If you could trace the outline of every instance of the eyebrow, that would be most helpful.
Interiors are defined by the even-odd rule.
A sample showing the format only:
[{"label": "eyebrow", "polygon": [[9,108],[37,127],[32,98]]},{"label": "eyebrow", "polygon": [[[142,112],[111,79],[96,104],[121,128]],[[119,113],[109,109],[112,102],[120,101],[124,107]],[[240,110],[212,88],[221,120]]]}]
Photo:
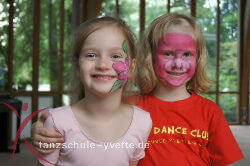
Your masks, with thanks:
[{"label": "eyebrow", "polygon": [[[86,51],[90,50],[94,51],[99,50],[97,48],[93,47],[87,47],[80,50],[82,51]],[[123,48],[121,47],[112,47],[108,49],[111,50],[116,50],[123,51]]]},{"label": "eyebrow", "polygon": [[[184,51],[182,50],[186,51],[184,50],[196,51],[198,49],[190,48],[186,47],[188,48],[179,49],[176,51],[181,51],[179,50]],[[167,47],[163,48],[159,50],[172,50],[170,51],[177,50],[175,48]]]},{"label": "eyebrow", "polygon": [[93,48],[83,48],[85,49],[81,49],[81,51],[87,51],[91,50],[95,51],[97,49]]},{"label": "eyebrow", "polygon": [[171,49],[167,48],[169,49],[160,49],[159,52],[163,53],[168,51],[175,52],[177,51],[178,53],[179,51],[184,52],[197,53],[197,50],[195,49],[190,49],[176,50]]}]

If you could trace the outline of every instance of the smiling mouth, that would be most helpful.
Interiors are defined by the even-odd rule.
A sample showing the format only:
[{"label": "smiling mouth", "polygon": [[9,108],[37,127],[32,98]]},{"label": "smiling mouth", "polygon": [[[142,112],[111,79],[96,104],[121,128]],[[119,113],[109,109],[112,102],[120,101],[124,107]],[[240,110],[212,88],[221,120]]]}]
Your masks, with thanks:
[{"label": "smiling mouth", "polygon": [[184,72],[179,73],[175,72],[167,72],[167,74],[175,76],[180,76],[186,73]]},{"label": "smiling mouth", "polygon": [[97,74],[92,74],[94,75],[91,75],[94,79],[99,80],[111,80],[117,77],[113,75]]}]

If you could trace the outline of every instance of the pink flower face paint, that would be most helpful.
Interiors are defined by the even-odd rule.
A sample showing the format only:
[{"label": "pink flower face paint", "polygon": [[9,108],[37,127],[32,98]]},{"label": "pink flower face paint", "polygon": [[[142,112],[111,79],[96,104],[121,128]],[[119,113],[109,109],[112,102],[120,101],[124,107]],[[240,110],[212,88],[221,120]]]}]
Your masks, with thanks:
[{"label": "pink flower face paint", "polygon": [[128,54],[126,41],[124,41],[123,44],[123,50],[126,55],[126,57],[125,62],[120,62],[122,61],[114,63],[113,64],[112,66],[113,68],[118,74],[118,79],[114,84],[111,89],[111,92],[116,90],[122,87],[126,84],[128,78],[129,66],[129,59]]},{"label": "pink flower face paint", "polygon": [[155,61],[154,68],[156,74],[159,79],[162,80],[169,85],[173,87],[179,87],[185,84],[191,79],[195,72],[196,66],[197,53],[196,50],[196,43],[193,38],[189,35],[181,33],[167,33],[165,37],[165,41],[159,41],[158,44],[158,49],[157,49]]}]

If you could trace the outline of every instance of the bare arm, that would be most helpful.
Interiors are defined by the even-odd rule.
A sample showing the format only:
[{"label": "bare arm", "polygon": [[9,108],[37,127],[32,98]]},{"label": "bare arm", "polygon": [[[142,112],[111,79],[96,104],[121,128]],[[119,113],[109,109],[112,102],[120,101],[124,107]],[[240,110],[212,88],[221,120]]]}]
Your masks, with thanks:
[{"label": "bare arm", "polygon": [[55,148],[47,148],[47,149],[41,146],[42,144],[40,143],[48,143],[46,144],[55,143],[63,143],[64,141],[62,136],[60,133],[53,129],[47,128],[44,127],[44,123],[45,121],[49,116],[49,114],[48,113],[44,113],[39,119],[39,120],[32,125],[32,131],[31,129],[32,137],[32,143],[35,149],[39,152],[43,154],[48,154],[55,151],[57,149]]},{"label": "bare arm", "polygon": [[129,164],[129,166],[137,166],[138,162],[139,161],[130,161]]}]

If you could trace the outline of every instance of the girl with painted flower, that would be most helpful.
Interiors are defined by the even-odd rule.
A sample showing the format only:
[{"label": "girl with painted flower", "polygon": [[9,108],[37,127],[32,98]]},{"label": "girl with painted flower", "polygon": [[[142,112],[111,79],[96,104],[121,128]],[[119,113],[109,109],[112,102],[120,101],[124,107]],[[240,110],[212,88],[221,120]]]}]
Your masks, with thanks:
[{"label": "girl with painted flower", "polygon": [[[55,129],[64,137],[64,142],[61,148],[49,154],[41,155],[44,159],[39,159],[39,165],[51,165],[51,163],[57,165],[75,165],[73,166],[88,165],[131,166],[136,165],[139,160],[144,157],[145,144],[150,131],[152,123],[149,113],[138,108],[124,103],[122,99],[127,90],[125,88],[127,81],[131,78],[135,65],[135,43],[134,35],[124,22],[118,19],[107,17],[93,19],[81,24],[76,32],[72,48],[73,64],[73,75],[71,83],[71,99],[72,105],[56,108],[50,111],[50,115],[45,122],[45,127]],[[34,146],[43,146],[41,143]],[[82,146],[87,144],[92,146]]]}]

